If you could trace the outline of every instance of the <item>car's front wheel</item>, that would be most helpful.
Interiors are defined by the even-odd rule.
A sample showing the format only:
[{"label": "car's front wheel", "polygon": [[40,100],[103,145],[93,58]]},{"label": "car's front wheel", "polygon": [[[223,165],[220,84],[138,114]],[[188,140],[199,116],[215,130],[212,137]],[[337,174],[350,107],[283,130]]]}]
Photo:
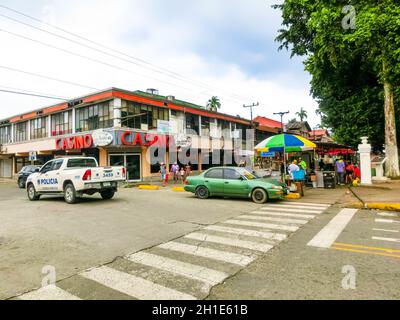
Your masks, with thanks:
[{"label": "car's front wheel", "polygon": [[18,180],[18,184],[19,188],[24,189],[25,187],[25,182],[23,178],[19,178]]},{"label": "car's front wheel", "polygon": [[198,197],[200,199],[205,199],[209,198],[209,192],[208,188],[204,186],[201,186],[197,188],[195,193],[196,197]]},{"label": "car's front wheel", "polygon": [[264,189],[260,188],[256,188],[252,193],[252,198],[253,202],[257,203],[258,204],[262,204],[266,202],[267,202],[268,198],[268,194],[267,193]]},{"label": "car's front wheel", "polygon": [[72,183],[68,183],[64,188],[64,197],[65,201],[69,204],[73,204],[77,202],[77,193]]},{"label": "car's front wheel", "polygon": [[37,193],[35,188],[33,184],[32,183],[28,185],[27,191],[28,199],[31,201],[35,201],[40,199],[40,195]]},{"label": "car's front wheel", "polygon": [[115,191],[111,190],[105,190],[100,192],[101,197],[105,200],[108,200],[113,198],[115,194]]}]

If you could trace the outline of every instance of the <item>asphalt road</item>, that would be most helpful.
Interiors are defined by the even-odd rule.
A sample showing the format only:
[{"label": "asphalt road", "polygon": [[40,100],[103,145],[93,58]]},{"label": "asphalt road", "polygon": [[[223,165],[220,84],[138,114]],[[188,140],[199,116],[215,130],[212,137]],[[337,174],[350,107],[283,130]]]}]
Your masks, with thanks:
[{"label": "asphalt road", "polygon": [[[309,193],[301,200],[304,204],[295,201],[260,205],[244,200],[215,199],[199,200],[188,194],[168,190],[151,191],[132,189],[121,189],[114,200],[104,201],[97,196],[88,198],[76,205],[68,205],[60,198],[46,198],[37,202],[29,202],[24,192],[12,185],[0,184],[0,299],[12,298],[37,299],[53,298],[82,299],[306,299],[400,299],[400,241],[400,219],[398,214],[358,210],[339,233],[332,244],[323,249],[306,245],[323,230],[343,210],[338,205],[345,195],[345,190],[317,190]],[[50,292],[40,288],[47,272],[54,267],[58,286]]]}]

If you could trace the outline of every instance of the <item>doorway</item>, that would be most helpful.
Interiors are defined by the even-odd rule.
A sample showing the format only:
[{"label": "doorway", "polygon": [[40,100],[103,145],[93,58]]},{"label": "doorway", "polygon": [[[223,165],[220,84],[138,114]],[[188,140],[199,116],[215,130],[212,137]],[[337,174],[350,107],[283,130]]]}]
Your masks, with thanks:
[{"label": "doorway", "polygon": [[139,154],[110,154],[109,156],[109,160],[110,166],[122,166],[126,167],[127,181],[141,181],[141,155]]}]

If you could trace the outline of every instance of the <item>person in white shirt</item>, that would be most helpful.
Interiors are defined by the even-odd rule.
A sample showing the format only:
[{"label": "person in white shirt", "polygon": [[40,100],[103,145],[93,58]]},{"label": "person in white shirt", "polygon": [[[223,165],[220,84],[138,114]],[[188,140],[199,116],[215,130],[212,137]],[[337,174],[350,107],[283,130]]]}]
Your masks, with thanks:
[{"label": "person in white shirt", "polygon": [[301,170],[300,169],[298,165],[297,166],[297,161],[295,160],[289,165],[288,170],[288,171],[292,178],[293,180],[293,172]]}]

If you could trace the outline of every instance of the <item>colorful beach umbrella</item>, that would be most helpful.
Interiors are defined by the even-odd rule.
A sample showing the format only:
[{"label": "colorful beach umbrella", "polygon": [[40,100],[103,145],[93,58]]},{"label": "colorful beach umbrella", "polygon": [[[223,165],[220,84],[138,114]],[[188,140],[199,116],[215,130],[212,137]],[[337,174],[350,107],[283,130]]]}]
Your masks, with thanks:
[{"label": "colorful beach umbrella", "polygon": [[268,138],[263,141],[256,146],[255,150],[259,152],[297,152],[313,150],[317,146],[313,142],[303,137],[297,135],[287,134],[280,134]]}]

